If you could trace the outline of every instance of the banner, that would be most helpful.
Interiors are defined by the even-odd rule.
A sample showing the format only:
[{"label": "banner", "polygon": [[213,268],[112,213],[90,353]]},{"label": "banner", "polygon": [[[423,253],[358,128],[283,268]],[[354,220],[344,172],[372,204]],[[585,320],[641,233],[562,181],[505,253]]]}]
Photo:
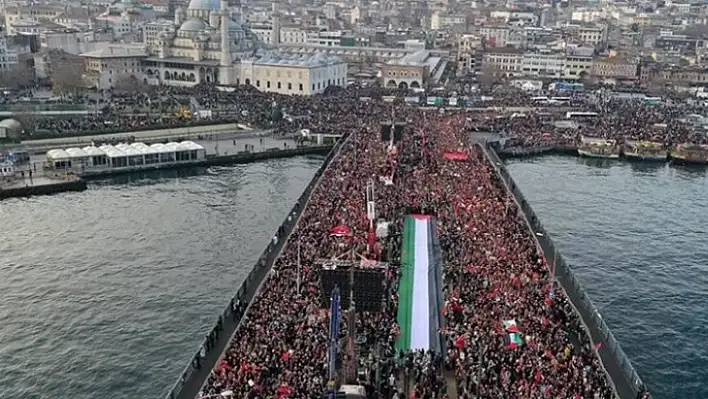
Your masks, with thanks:
[{"label": "banner", "polygon": [[406,103],[411,104],[418,104],[420,101],[420,97],[416,96],[412,97],[405,97],[404,100]]},{"label": "banner", "polygon": [[399,285],[399,306],[397,318],[401,333],[395,347],[400,351],[431,350],[442,354],[442,343],[439,332],[442,327],[442,306],[441,269],[439,245],[435,236],[434,218],[426,215],[408,215],[404,222],[402,264],[403,271]]},{"label": "banner", "polygon": [[382,96],[382,101],[385,103],[393,103],[395,101],[396,97],[394,96]]}]

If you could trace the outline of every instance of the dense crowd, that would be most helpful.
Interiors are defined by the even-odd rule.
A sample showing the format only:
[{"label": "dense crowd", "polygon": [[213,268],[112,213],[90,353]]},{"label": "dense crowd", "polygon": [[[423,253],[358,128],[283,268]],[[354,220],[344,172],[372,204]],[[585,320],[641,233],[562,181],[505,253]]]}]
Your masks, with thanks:
[{"label": "dense crowd", "polygon": [[[366,376],[358,380],[376,398],[442,398],[453,392],[461,398],[608,398],[613,397],[596,355],[562,291],[552,282],[546,263],[482,154],[469,146],[467,132],[479,127],[480,119],[463,113],[449,115],[415,112],[403,106],[396,110],[397,119],[408,121],[408,130],[394,150],[380,140],[379,122],[390,117],[391,108],[347,99],[351,94],[316,100],[308,106],[297,100],[286,106],[303,117],[299,126],[315,129],[332,129],[345,134],[345,143],[322,177],[257,300],[252,303],[223,360],[214,369],[202,394],[209,395],[231,389],[235,397],[320,398],[327,386],[328,310],[321,307],[318,259],[361,255],[398,264],[403,217],[410,212],[423,212],[437,216],[443,262],[446,326],[441,332],[447,344],[447,353],[397,353],[394,347],[399,329],[396,324],[398,265],[387,273],[388,298],[382,312],[361,315],[357,319],[357,349],[366,354],[357,363]],[[391,238],[379,240],[373,247],[368,246],[365,188],[370,179],[377,183],[377,215],[391,222]],[[334,226],[348,226],[354,234],[347,238],[330,234]],[[298,293],[297,276],[298,240],[301,248],[302,284]],[[461,160],[448,160],[444,153],[464,154]],[[379,181],[393,175],[392,186]],[[519,341],[509,341],[511,330]],[[513,320],[513,330],[503,322]]]}]

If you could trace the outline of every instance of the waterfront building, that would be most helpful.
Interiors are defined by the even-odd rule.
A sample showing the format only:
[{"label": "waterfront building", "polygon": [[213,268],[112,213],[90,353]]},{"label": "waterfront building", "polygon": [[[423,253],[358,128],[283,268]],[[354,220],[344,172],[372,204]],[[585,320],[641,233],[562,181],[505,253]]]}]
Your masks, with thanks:
[{"label": "waterfront building", "polygon": [[396,87],[404,89],[409,88],[421,88],[426,81],[430,78],[435,79],[436,75],[444,69],[446,61],[442,61],[440,57],[431,56],[430,50],[421,50],[405,56],[399,59],[390,61],[381,67],[381,83],[386,87]]}]

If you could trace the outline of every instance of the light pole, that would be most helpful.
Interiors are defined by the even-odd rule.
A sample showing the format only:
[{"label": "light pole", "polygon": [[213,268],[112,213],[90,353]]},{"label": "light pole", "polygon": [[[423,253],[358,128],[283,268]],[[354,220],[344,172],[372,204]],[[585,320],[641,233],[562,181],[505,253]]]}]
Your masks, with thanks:
[{"label": "light pole", "polygon": [[197,399],[207,399],[226,398],[232,398],[233,396],[233,391],[229,390],[225,390],[218,394],[213,394],[209,395],[201,396]]}]

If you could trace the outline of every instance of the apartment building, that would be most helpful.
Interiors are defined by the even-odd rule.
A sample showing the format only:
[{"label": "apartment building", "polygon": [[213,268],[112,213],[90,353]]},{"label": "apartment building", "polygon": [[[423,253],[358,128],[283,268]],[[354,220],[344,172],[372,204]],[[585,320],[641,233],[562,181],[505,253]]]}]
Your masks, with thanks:
[{"label": "apartment building", "polygon": [[613,57],[604,57],[598,58],[593,61],[593,65],[591,69],[591,74],[601,78],[623,80],[635,80],[638,78],[639,62],[623,56],[615,56]]},{"label": "apartment building", "polygon": [[481,39],[478,35],[465,34],[459,36],[457,44],[457,65],[456,72],[458,76],[463,76],[477,70],[479,66],[478,61],[479,56],[482,54],[483,48]]},{"label": "apartment building", "polygon": [[564,53],[548,52],[527,52],[523,54],[521,70],[523,75],[535,77],[545,77],[564,78],[566,71],[566,58]]},{"label": "apartment building", "polygon": [[570,55],[566,55],[565,72],[565,79],[570,80],[578,80],[590,75],[592,73],[593,61],[592,55],[568,54]]},{"label": "apartment building", "polygon": [[523,50],[511,48],[503,48],[493,48],[487,49],[483,57],[483,68],[488,72],[490,72],[496,75],[515,76],[519,76],[522,72],[524,56]]},{"label": "apartment building", "polygon": [[479,36],[483,37],[485,41],[487,46],[492,47],[503,47],[507,46],[509,38],[510,32],[510,28],[506,26],[491,26],[487,27],[479,27],[476,32]]}]

